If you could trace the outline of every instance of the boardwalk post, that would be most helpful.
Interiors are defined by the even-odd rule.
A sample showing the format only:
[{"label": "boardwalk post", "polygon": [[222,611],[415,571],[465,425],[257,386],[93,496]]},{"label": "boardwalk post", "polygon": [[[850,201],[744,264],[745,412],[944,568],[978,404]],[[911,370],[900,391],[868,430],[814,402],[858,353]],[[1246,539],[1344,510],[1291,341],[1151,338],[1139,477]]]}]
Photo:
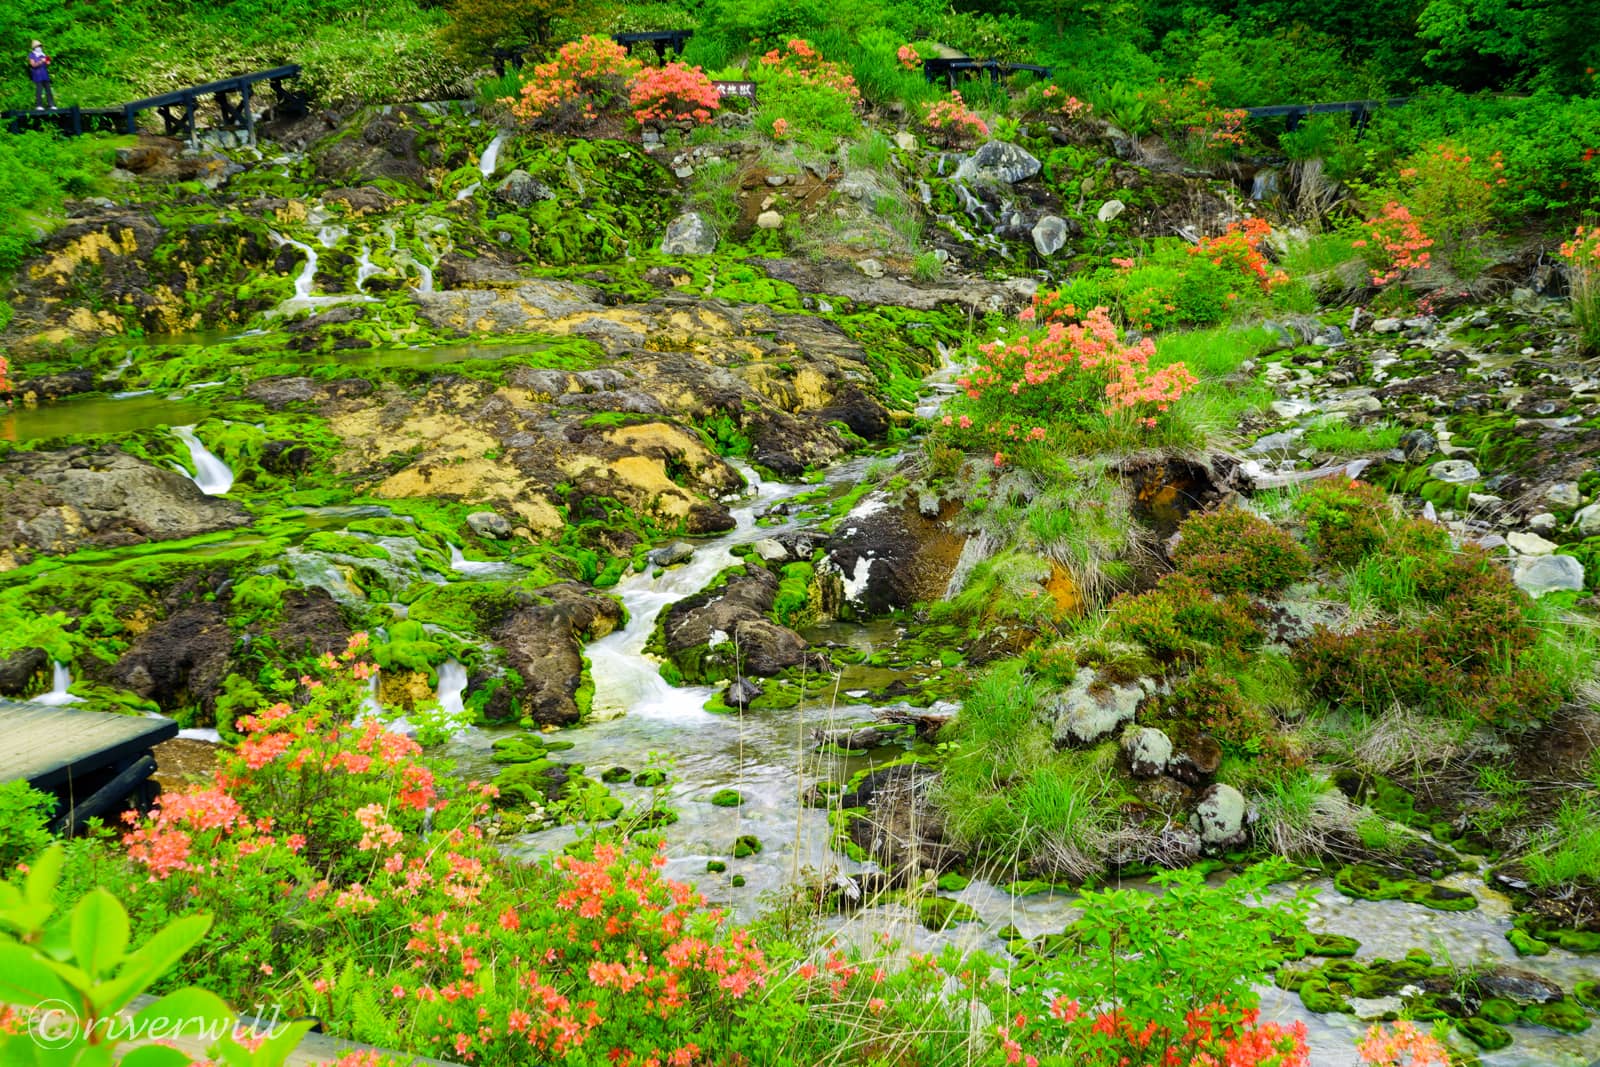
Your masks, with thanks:
[{"label": "boardwalk post", "polygon": [[246,81],[241,87],[241,108],[244,125],[247,135],[247,143],[253,147],[257,141],[252,106],[252,83]]}]

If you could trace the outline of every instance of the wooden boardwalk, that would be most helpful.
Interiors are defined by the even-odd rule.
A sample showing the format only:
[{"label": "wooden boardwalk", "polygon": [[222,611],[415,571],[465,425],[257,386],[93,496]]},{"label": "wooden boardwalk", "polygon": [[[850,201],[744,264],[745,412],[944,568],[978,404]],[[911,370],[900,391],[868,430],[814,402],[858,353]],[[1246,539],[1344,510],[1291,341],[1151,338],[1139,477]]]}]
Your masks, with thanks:
[{"label": "wooden boardwalk", "polygon": [[0,710],[0,782],[24,779],[38,789],[57,794],[62,806],[55,828],[70,833],[92,816],[114,814],[113,808],[142,787],[156,767],[149,750],[155,745],[178,735],[178,724],[171,720],[25,704]]},{"label": "wooden boardwalk", "polygon": [[129,134],[138,134],[138,115],[153,110],[161,117],[165,136],[184,136],[193,144],[196,138],[198,109],[203,98],[214,97],[225,127],[246,130],[252,144],[255,139],[255,113],[251,105],[257,84],[268,82],[274,95],[274,115],[305,114],[309,103],[305,94],[286,84],[301,73],[299,65],[287,65],[268,70],[235,76],[105,108],[16,109],[0,113],[11,133],[51,126],[71,136],[111,124],[120,126]]}]

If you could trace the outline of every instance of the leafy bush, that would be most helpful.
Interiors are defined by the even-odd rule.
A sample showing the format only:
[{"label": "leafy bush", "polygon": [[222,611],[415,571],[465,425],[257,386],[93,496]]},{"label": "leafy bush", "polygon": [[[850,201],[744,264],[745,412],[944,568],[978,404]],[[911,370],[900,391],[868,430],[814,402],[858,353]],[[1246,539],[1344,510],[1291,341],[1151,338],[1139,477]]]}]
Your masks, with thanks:
[{"label": "leafy bush", "polygon": [[1231,505],[1189,517],[1180,527],[1180,539],[1172,554],[1180,570],[1219,593],[1241,592],[1266,593],[1277,591],[1305,577],[1310,566],[1307,554],[1288,533],[1251,512]]},{"label": "leafy bush", "polygon": [[1256,647],[1263,637],[1250,602],[1239,593],[1217,596],[1192,575],[1180,572],[1164,576],[1154,589],[1135,595],[1126,594],[1115,599],[1108,608],[1108,632],[1114,637],[1143,644],[1156,658],[1167,661],[1202,659],[1214,649],[1229,652]]},{"label": "leafy bush", "polygon": [[970,373],[956,379],[963,391],[950,406],[942,424],[976,447],[996,450],[996,463],[1004,461],[999,449],[1043,441],[1059,447],[1081,431],[1102,431],[1115,419],[1154,427],[1157,417],[1196,382],[1182,362],[1150,370],[1156,344],[1147,338],[1134,344],[1125,343],[1103,306],[1079,315],[1076,305],[1061,302],[1059,292],[1038,295],[1019,318],[1038,327],[1011,340],[980,345],[980,359]]},{"label": "leafy bush", "polygon": [[521,90],[520,98],[512,103],[512,112],[519,119],[534,125],[562,128],[594,122],[605,111],[625,98],[629,82],[641,69],[641,64],[630,56],[625,48],[608,38],[591,35],[563,45],[551,61],[537,65]]},{"label": "leafy bush", "polygon": [[786,135],[824,151],[831,151],[838,140],[856,135],[861,127],[855,111],[861,95],[852,75],[839,63],[826,60],[808,40],[793,38],[781,49],[773,49],[762,55],[749,74],[758,85],[757,126],[769,135],[781,139]]},{"label": "leafy bush", "polygon": [[953,90],[948,98],[925,104],[922,113],[922,126],[935,135],[948,147],[953,147],[989,136],[989,127],[976,112],[967,107],[959,92]]},{"label": "leafy bush", "polygon": [[1392,515],[1382,490],[1366,483],[1334,476],[1316,482],[1296,499],[1294,506],[1304,519],[1307,535],[1317,555],[1328,562],[1343,565],[1353,564],[1376,549],[1384,538],[1384,522]]},{"label": "leafy bush", "polygon": [[52,839],[48,831],[49,822],[57,803],[52,796],[35,789],[25,781],[16,780],[0,784],[0,873],[8,873],[20,863],[48,846]]},{"label": "leafy bush", "polygon": [[1216,738],[1230,756],[1254,761],[1258,772],[1276,778],[1296,771],[1305,765],[1305,755],[1281,732],[1278,721],[1271,712],[1247,699],[1232,669],[1206,663],[1172,685],[1170,692],[1157,698],[1146,715],[1146,721],[1165,730],[1178,744],[1186,744],[1202,734]]},{"label": "leafy bush", "polygon": [[548,42],[553,21],[571,13],[576,6],[574,0],[450,0],[447,7],[451,20],[443,35],[446,42],[467,57],[484,57],[499,49],[525,50]]},{"label": "leafy bush", "polygon": [[720,95],[711,81],[699,67],[689,67],[680,62],[669,62],[664,67],[642,70],[629,87],[629,101],[634,110],[634,117],[640,124],[663,124],[681,122],[708,124],[720,106]]},{"label": "leafy bush", "polygon": [[1576,325],[1580,350],[1590,353],[1600,353],[1600,228],[1579,225],[1572,238],[1560,247],[1560,257],[1567,263],[1573,317]]}]

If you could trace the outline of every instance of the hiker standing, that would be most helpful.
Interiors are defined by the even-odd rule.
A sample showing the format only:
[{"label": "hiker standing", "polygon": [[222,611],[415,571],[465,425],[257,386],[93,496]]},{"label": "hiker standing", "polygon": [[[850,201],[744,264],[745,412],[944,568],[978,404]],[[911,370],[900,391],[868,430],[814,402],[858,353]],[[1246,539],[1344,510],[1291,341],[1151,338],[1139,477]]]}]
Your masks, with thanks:
[{"label": "hiker standing", "polygon": [[27,60],[30,71],[30,76],[35,88],[35,110],[44,110],[47,105],[53,111],[56,107],[49,70],[50,58],[43,52],[41,41],[34,40]]}]

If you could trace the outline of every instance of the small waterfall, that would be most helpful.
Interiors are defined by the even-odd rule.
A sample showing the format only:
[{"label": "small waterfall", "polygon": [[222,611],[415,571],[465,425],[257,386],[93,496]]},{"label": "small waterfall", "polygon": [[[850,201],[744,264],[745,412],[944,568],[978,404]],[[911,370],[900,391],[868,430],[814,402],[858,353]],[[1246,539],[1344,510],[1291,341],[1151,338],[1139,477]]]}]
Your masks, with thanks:
[{"label": "small waterfall", "polygon": [[213,496],[226,494],[231,488],[234,480],[233,473],[227,464],[207,449],[194,433],[195,426],[173,426],[173,435],[187,445],[195,471],[191,478],[203,494]]},{"label": "small waterfall", "polygon": [[453,571],[460,574],[485,578],[513,578],[523,573],[523,569],[513,564],[467,560],[459,547],[452,544],[450,548],[450,564]]},{"label": "small waterfall", "polygon": [[480,187],[480,183],[474,182],[457,193],[454,199],[457,201],[463,201],[470,198]]},{"label": "small waterfall", "polygon": [[467,675],[464,666],[452,658],[439,666],[436,697],[442,711],[453,717],[465,714],[464,695],[467,684]]},{"label": "small waterfall", "polygon": [[414,293],[421,295],[426,295],[434,292],[434,278],[431,266],[412,256],[411,260],[412,264],[417,270],[419,274],[418,284],[412,288]]},{"label": "small waterfall", "polygon": [[354,284],[358,292],[364,291],[364,285],[367,280],[380,272],[379,268],[371,262],[371,251],[367,243],[363,240],[357,258],[357,271]]},{"label": "small waterfall", "polygon": [[1276,198],[1280,190],[1279,172],[1274,168],[1268,167],[1256,172],[1252,180],[1251,200],[1264,201]]},{"label": "small waterfall", "polygon": [[327,225],[320,228],[317,235],[319,243],[326,249],[331,249],[342,239],[349,234],[347,227],[336,225]]},{"label": "small waterfall", "polygon": [[368,691],[362,702],[356,721],[363,722],[369,719],[376,719],[381,721],[385,713],[379,699],[380,672],[375,667],[368,681]]},{"label": "small waterfall", "polygon": [[508,135],[508,131],[499,131],[485,149],[480,158],[479,169],[484,179],[488,179],[492,177],[497,165],[499,153],[504,142]]},{"label": "small waterfall", "polygon": [[316,251],[309,246],[272,231],[268,236],[281,246],[291,246],[303,252],[306,257],[306,264],[295,280],[295,300],[306,301],[311,299],[318,259]]},{"label": "small waterfall", "polygon": [[50,691],[32,698],[29,702],[39,705],[58,706],[81,702],[83,699],[68,692],[72,679],[69,667],[57,661],[52,662],[52,687]]}]

